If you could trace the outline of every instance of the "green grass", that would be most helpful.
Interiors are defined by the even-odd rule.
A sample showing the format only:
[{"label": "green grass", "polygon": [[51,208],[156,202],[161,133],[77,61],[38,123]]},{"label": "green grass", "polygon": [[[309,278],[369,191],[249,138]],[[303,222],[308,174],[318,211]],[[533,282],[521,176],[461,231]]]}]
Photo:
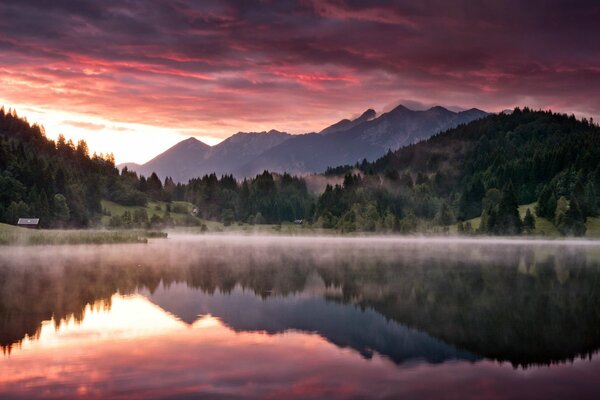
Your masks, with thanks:
[{"label": "green grass", "polygon": [[[272,233],[309,235],[314,234],[340,234],[336,230],[328,229],[314,228],[308,225],[296,225],[289,223],[284,223],[280,225],[252,225],[235,223],[226,227],[223,223],[194,217],[201,223],[205,224],[210,232],[230,232],[270,234]],[[132,213],[137,209],[145,209],[150,219],[154,215],[163,216],[166,210],[167,202],[149,202],[146,207],[126,206],[102,199],[102,208],[112,215],[120,215],[127,211]],[[532,235],[536,236],[557,237],[562,236],[551,221],[535,216],[535,207],[537,202],[519,206],[519,212],[522,219],[525,215],[528,207],[536,219],[536,227]],[[178,213],[171,211],[171,216],[176,224],[180,224],[190,216],[193,205],[187,202],[173,201],[171,204],[172,210],[184,206],[188,213]],[[588,218],[586,237],[600,237],[600,218]],[[177,227],[177,231],[192,233],[201,233],[200,227]],[[469,220],[474,230],[478,229],[482,219],[478,217]],[[110,216],[104,215],[102,219],[102,224],[107,227]],[[450,227],[450,234],[457,234],[456,225]]]},{"label": "green grass", "polygon": [[[209,232],[221,232],[258,233],[267,234],[271,233],[294,234],[320,234],[333,233],[333,230],[317,228],[313,228],[306,225],[296,225],[291,223],[275,224],[252,225],[245,223],[240,224],[236,222],[229,226],[225,226],[222,222],[193,217],[200,223],[205,224]],[[132,213],[137,209],[145,209],[149,219],[154,215],[164,216],[167,202],[149,202],[146,207],[136,206],[125,206],[106,200],[101,201],[103,210],[108,211],[111,215],[121,215],[126,211]],[[171,209],[181,208],[185,207],[188,213],[176,213],[171,210],[171,216],[177,226],[174,230],[179,232],[194,233],[202,233],[200,226],[184,226],[183,221],[190,218],[193,207],[191,203],[179,201],[173,201],[171,204]],[[102,216],[102,225],[107,226],[110,219],[109,215]]]},{"label": "green grass", "polygon": [[123,243],[146,243],[148,238],[163,238],[168,235],[162,232],[138,230],[62,230],[28,229],[5,224],[0,224],[0,245],[47,245],[70,244],[100,244]]},{"label": "green grass", "polygon": [[[529,208],[533,214],[535,218],[536,222],[536,226],[532,234],[534,236],[549,236],[554,237],[561,236],[560,232],[556,228],[553,223],[545,218],[537,217],[535,214],[535,207],[538,203],[536,202],[528,204],[518,206],[520,216],[522,219],[525,217],[527,209]],[[479,229],[481,222],[481,217],[476,217],[465,222],[470,222],[474,230]]]},{"label": "green grass", "polygon": [[600,218],[596,217],[594,218],[588,218],[586,225],[587,226],[586,237],[596,237],[594,238],[600,237]]},{"label": "green grass", "polygon": [[[525,215],[528,208],[530,209],[534,216],[536,221],[536,225],[535,229],[532,233],[533,236],[538,236],[561,237],[560,233],[551,221],[545,218],[537,217],[535,214],[535,209],[537,202],[532,203],[519,206],[519,212],[522,219]],[[600,218],[589,218],[586,224],[587,228],[586,237],[600,237]],[[481,222],[481,217],[476,217],[465,222],[470,222],[474,230],[478,229]],[[450,232],[456,232],[456,226]]]},{"label": "green grass", "polygon": [[[147,207],[137,206],[125,206],[106,200],[101,200],[102,209],[111,214],[109,215],[103,215],[101,222],[103,226],[108,226],[109,221],[111,216],[118,215],[122,215],[125,211],[129,211],[132,215],[135,210],[140,209],[145,209],[149,219],[156,215],[163,217],[166,211],[167,203],[154,201],[148,202]],[[171,206],[172,210],[170,214],[176,224],[181,223],[186,219],[190,217],[193,206],[191,203],[180,201],[172,201]],[[172,211],[177,208],[185,208],[187,211],[183,213]],[[207,222],[198,218],[197,218],[199,222]]]},{"label": "green grass", "polygon": [[538,236],[547,236],[556,237],[561,236],[561,234],[550,220],[536,216],[535,209],[537,202],[519,206],[519,212],[522,220],[525,216],[528,207],[530,209],[535,218],[536,226],[531,235]]}]

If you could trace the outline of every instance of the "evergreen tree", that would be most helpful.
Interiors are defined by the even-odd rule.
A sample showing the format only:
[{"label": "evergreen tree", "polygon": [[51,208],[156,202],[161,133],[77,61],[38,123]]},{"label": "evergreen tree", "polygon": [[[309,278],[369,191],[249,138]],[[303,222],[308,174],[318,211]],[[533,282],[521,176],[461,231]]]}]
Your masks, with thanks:
[{"label": "evergreen tree", "polygon": [[8,223],[12,224],[16,224],[19,218],[31,217],[30,212],[29,206],[23,201],[15,202],[13,201],[8,207],[5,212],[5,219]]},{"label": "evergreen tree", "polygon": [[451,209],[446,202],[443,202],[436,216],[436,221],[439,225],[446,226],[453,224],[455,220],[454,214]]},{"label": "evergreen tree", "polygon": [[38,196],[37,200],[34,207],[34,212],[36,216],[40,219],[40,225],[44,227],[50,226],[51,218],[50,206],[46,192],[43,189]]},{"label": "evergreen tree", "polygon": [[529,208],[527,208],[525,218],[524,216],[523,223],[523,228],[526,233],[531,233],[535,230],[536,224],[535,218]]},{"label": "evergreen tree", "polygon": [[147,192],[150,197],[155,200],[162,200],[162,184],[156,173],[153,172],[146,182],[147,188]]},{"label": "evergreen tree", "polygon": [[497,213],[498,217],[496,232],[494,233],[513,235],[522,233],[522,222],[520,218],[516,196],[515,197],[513,186],[511,181],[503,188],[502,197],[499,204]]},{"label": "evergreen tree", "polygon": [[70,211],[65,198],[62,194],[58,193],[54,195],[53,204],[53,209],[54,219],[58,226],[63,226],[69,222],[70,216]]},{"label": "evergreen tree", "polygon": [[556,225],[558,229],[563,235],[570,236],[584,236],[586,232],[585,217],[576,198],[571,199],[571,200],[565,208],[566,199],[563,196],[559,201],[559,206],[557,206],[556,219]]}]

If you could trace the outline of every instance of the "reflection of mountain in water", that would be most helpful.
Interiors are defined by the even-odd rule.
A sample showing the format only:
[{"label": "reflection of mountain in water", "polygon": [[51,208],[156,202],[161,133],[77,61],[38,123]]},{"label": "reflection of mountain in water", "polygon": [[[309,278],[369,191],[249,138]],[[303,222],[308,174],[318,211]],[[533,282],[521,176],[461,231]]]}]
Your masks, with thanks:
[{"label": "reflection of mountain in water", "polygon": [[[458,348],[485,358],[524,366],[565,362],[592,354],[600,348],[600,254],[598,245],[570,246],[562,244],[503,244],[477,241],[440,243],[360,239],[356,240],[268,238],[259,239],[204,236],[200,239],[160,241],[146,245],[55,247],[36,252],[0,247],[0,345],[4,350],[28,336],[36,336],[43,320],[80,319],[85,306],[101,300],[108,301],[114,293],[126,294],[144,291],[158,295],[162,284],[189,287],[199,293],[235,293],[233,297],[220,296],[205,304],[206,310],[179,308],[160,300],[164,307],[190,321],[203,312],[215,313],[236,330],[257,329],[276,332],[292,329],[314,331],[342,346],[349,346],[365,354],[372,351],[388,354],[394,361],[422,357],[435,362],[435,357],[422,348],[413,351],[396,343],[408,340],[400,327],[409,327],[449,345],[438,354],[469,358],[469,354],[454,354]],[[228,304],[237,298],[241,287],[249,294],[238,306]],[[361,324],[370,328],[363,330],[353,329]]]},{"label": "reflection of mountain in water", "polygon": [[479,358],[472,354],[458,350],[454,347],[423,333],[386,319],[372,309],[361,310],[357,306],[328,301],[321,297],[297,295],[262,298],[249,291],[244,291],[238,287],[227,294],[220,293],[208,294],[181,283],[169,285],[168,289],[161,285],[152,295],[147,291],[142,291],[152,302],[191,325],[201,315],[209,314],[218,318],[224,323],[236,331],[264,331],[270,334],[282,333],[291,330],[316,333],[339,347],[349,347],[357,351],[367,358],[371,357],[373,352],[386,356],[398,363],[414,360],[424,360],[430,363],[438,363],[453,359],[469,360],[473,361]]}]

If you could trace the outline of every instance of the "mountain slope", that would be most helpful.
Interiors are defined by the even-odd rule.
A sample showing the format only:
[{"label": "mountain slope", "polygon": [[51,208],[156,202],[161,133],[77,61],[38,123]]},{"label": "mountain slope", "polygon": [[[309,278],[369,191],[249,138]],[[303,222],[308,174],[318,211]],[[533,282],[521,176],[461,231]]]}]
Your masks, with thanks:
[{"label": "mountain slope", "polygon": [[217,145],[211,147],[192,138],[177,144],[168,150],[142,166],[127,164],[120,164],[147,176],[155,171],[162,180],[168,176],[179,182],[187,182],[189,179],[214,172],[218,175],[233,174],[238,177],[246,177],[253,176],[265,170],[298,174],[321,172],[330,166],[351,164],[364,159],[373,160],[383,155],[389,149],[396,149],[426,139],[439,132],[485,116],[485,112],[475,109],[457,113],[438,106],[424,111],[414,111],[400,105],[391,111],[376,118],[375,110],[369,109],[354,120],[344,119],[316,133],[293,135],[273,130],[266,132],[237,133]]},{"label": "mountain slope", "polygon": [[147,176],[154,172],[163,179],[167,176],[171,177],[176,181],[181,181],[190,176],[196,176],[196,172],[201,168],[203,158],[212,147],[192,137],[180,142],[146,163],[136,168],[132,166],[137,173]]},{"label": "mountain slope", "polygon": [[368,109],[359,117],[353,120],[344,119],[326,128],[318,133],[325,134],[340,131],[344,131],[352,128],[362,123],[372,119],[376,117],[376,112],[372,109]]},{"label": "mountain slope", "polygon": [[119,199],[126,192],[130,199],[142,194],[131,185],[130,181],[120,175],[114,164],[113,156],[89,155],[88,146],[83,140],[76,144],[60,135],[56,142],[47,138],[42,127],[30,124],[24,119],[18,117],[15,111],[6,112],[0,106],[0,221],[15,225],[21,217],[39,218],[41,227],[79,227],[86,226],[102,213],[100,198]]},{"label": "mountain slope", "polygon": [[293,136],[287,133],[273,130],[267,132],[239,132],[214,146],[210,146],[192,137],[178,143],[153,159],[142,165],[131,163],[124,163],[117,166],[121,169],[125,167],[147,177],[154,172],[162,179],[170,177],[176,182],[186,182],[191,179],[214,172],[218,175],[231,174],[242,165],[247,163],[266,150],[282,143]]},{"label": "mountain slope", "polygon": [[[205,155],[202,165],[202,169],[207,173],[214,172],[218,175],[225,174],[230,174],[265,151],[284,142],[293,136],[287,133],[273,130],[267,132],[240,132],[228,138],[217,145],[212,147],[209,152]],[[198,176],[197,173],[187,178],[189,179]]]},{"label": "mountain slope", "polygon": [[374,160],[384,154],[389,149],[393,150],[428,138],[437,133],[483,117],[488,114],[482,111],[474,109],[458,113],[440,107],[436,107],[423,111],[414,111],[400,105],[391,111],[376,118],[359,123],[346,130],[333,130],[325,133],[300,135],[294,137],[284,143],[265,152],[251,162],[236,171],[238,175],[251,176],[265,169],[278,172],[285,171],[298,174],[323,171],[329,166],[353,164],[363,159]]}]

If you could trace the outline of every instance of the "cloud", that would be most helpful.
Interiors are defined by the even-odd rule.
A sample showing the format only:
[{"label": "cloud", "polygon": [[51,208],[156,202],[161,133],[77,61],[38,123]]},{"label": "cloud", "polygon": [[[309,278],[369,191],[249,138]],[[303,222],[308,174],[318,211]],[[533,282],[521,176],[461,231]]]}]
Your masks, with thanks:
[{"label": "cloud", "polygon": [[522,105],[600,117],[600,23],[600,10],[594,1],[455,1],[289,1],[250,3],[243,1],[154,1],[150,5],[143,0],[90,2],[6,0],[0,4],[0,81],[5,99],[42,108],[48,104],[70,112],[107,117],[117,122],[150,124],[177,129],[199,128],[226,135],[239,130],[281,129],[297,133],[318,130],[336,117],[347,117],[370,107],[381,108],[407,98],[417,104],[440,104],[468,108],[474,106],[492,111]]},{"label": "cloud", "polygon": [[104,126],[106,125],[87,122],[80,121],[76,121],[64,120],[66,121],[62,121],[62,124],[84,129],[98,131],[98,130],[102,130],[106,127]]}]

